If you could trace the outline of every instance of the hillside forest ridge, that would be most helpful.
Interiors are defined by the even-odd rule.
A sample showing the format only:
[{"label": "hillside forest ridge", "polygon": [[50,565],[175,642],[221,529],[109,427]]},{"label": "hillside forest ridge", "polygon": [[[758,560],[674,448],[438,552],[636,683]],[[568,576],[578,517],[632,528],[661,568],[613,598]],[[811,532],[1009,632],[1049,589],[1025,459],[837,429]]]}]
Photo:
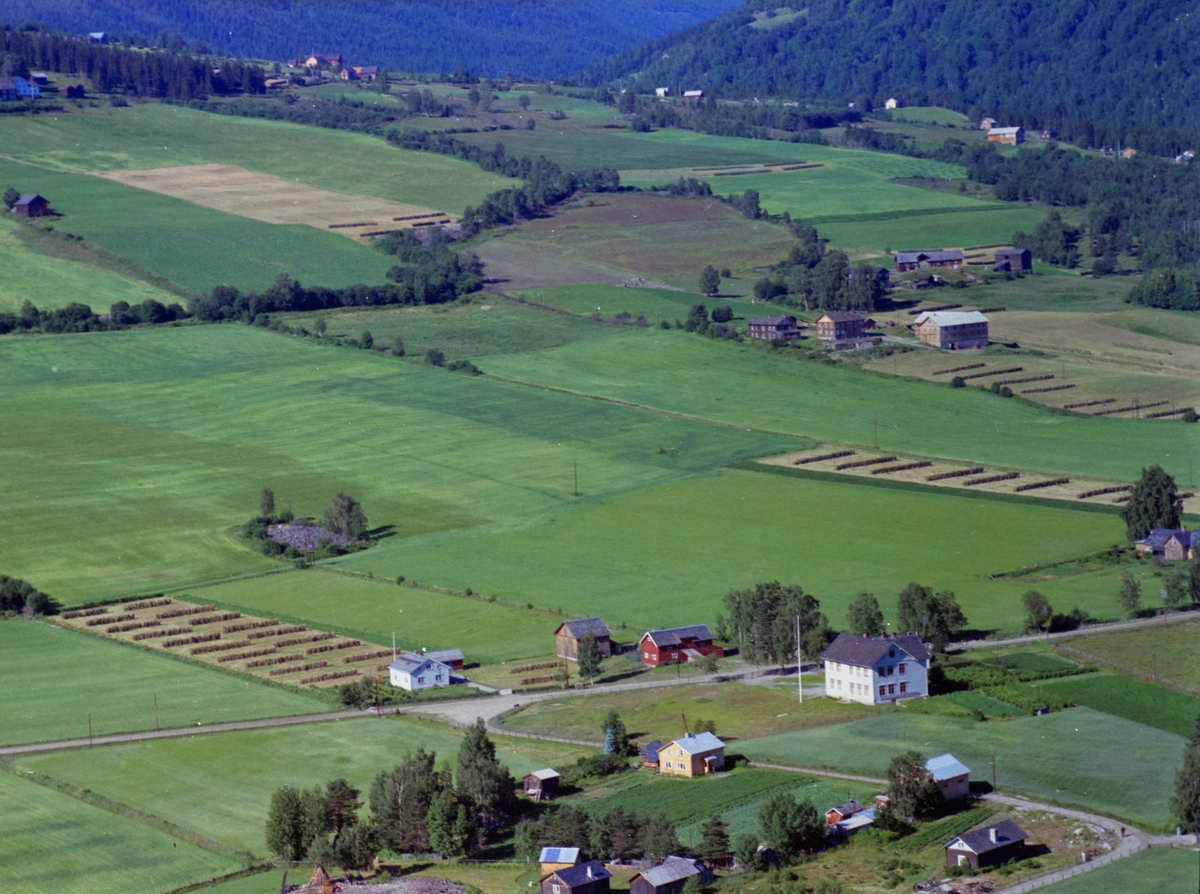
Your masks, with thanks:
[{"label": "hillside forest ridge", "polygon": [[5,493],[0,542],[0,888],[20,894],[273,894],[276,890],[443,894],[843,894],[1195,890],[1200,812],[1200,176],[1187,14],[1137,3],[939,4],[618,1],[147,2],[0,0],[0,403]]}]

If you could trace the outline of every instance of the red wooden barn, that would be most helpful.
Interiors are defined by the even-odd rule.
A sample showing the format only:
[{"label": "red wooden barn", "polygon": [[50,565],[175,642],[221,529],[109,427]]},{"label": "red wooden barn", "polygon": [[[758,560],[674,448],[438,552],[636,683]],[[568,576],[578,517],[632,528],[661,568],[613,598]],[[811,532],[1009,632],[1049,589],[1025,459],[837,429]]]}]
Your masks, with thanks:
[{"label": "red wooden barn", "polygon": [[649,631],[641,638],[640,645],[643,663],[653,666],[668,662],[684,662],[697,659],[706,655],[724,656],[724,649],[714,644],[712,634],[706,624],[683,627]]}]

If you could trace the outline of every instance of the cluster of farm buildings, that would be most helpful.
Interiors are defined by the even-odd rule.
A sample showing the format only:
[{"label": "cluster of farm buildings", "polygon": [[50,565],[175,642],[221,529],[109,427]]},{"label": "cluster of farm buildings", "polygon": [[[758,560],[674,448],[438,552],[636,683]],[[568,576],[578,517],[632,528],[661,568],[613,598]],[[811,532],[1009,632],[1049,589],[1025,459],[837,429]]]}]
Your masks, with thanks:
[{"label": "cluster of farm buildings", "polygon": [[[984,314],[974,311],[928,311],[919,315],[910,327],[923,343],[947,350],[983,349],[989,342],[988,320]],[[873,319],[864,317],[856,311],[832,312],[824,313],[816,322],[817,338],[835,348],[868,346],[878,344],[882,341],[881,337],[868,334],[878,325]],[[803,337],[796,317],[791,315],[754,317],[749,322],[749,337],[772,341],[790,341]]]}]

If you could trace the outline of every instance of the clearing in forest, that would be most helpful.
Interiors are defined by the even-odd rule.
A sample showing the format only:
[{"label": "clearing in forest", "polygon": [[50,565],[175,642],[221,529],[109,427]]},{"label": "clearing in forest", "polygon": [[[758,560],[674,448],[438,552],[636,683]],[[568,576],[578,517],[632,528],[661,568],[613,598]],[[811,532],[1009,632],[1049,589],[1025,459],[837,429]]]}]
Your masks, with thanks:
[{"label": "clearing in forest", "polygon": [[98,175],[110,180],[191,202],[212,209],[273,224],[303,224],[352,237],[451,220],[436,209],[327,190],[230,165],[202,164],[137,170],[108,171]]}]

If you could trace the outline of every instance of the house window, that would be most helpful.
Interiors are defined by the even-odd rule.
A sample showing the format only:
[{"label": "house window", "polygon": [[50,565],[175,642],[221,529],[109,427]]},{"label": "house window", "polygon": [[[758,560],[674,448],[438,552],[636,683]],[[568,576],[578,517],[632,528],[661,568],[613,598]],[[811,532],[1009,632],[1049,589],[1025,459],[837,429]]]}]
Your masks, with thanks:
[{"label": "house window", "polygon": [[425,678],[425,676],[418,677],[418,683],[423,683],[425,682]]},{"label": "house window", "polygon": [[907,689],[907,685],[906,682],[901,682],[899,685],[901,694],[906,693]]},{"label": "house window", "polygon": [[894,670],[895,670],[894,666],[890,665],[887,668],[887,675],[890,676],[894,674]]},{"label": "house window", "polygon": [[555,884],[556,885],[552,885],[553,894],[560,894],[560,890],[561,890],[559,885]]},{"label": "house window", "polygon": [[896,690],[895,684],[888,684],[888,695],[894,695]]},{"label": "house window", "polygon": [[667,769],[671,769],[673,764],[669,761],[667,761],[665,765]]},{"label": "house window", "polygon": [[651,653],[649,652],[643,652],[645,660],[646,659],[650,659],[651,657]]},{"label": "house window", "polygon": [[898,666],[898,671],[900,675],[904,675],[906,672],[906,664],[901,662]]},{"label": "house window", "polygon": [[881,696],[885,696],[886,694],[886,686],[884,685],[880,685],[879,688],[879,695]]}]

